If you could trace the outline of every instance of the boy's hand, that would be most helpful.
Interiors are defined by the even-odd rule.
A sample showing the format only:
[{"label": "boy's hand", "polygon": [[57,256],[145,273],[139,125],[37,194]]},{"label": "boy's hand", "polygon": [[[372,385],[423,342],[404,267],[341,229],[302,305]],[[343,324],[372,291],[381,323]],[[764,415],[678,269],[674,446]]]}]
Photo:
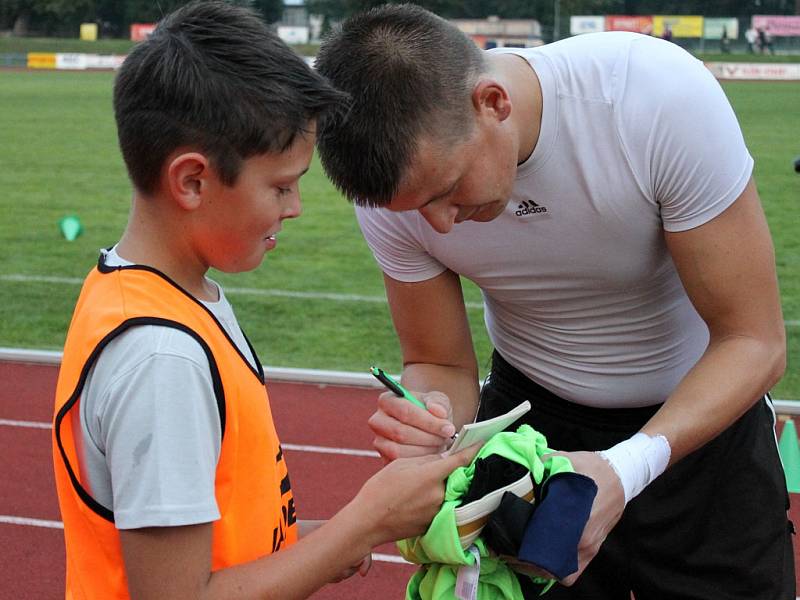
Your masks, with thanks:
[{"label": "boy's hand", "polygon": [[357,573],[362,577],[365,577],[371,568],[372,560],[372,556],[371,553],[367,555],[356,564],[343,571],[336,577],[332,581],[332,583],[338,583],[347,579]]},{"label": "boy's hand", "polygon": [[444,497],[444,481],[451,472],[459,467],[468,465],[479,449],[480,445],[474,445],[451,455],[443,456],[439,454],[420,457],[397,459],[385,467],[366,482],[353,502],[357,507],[357,513],[367,526],[372,546],[422,534],[440,508]]},{"label": "boy's hand", "polygon": [[452,408],[448,397],[440,392],[415,393],[416,397],[426,405],[427,411],[422,409],[390,392],[380,394],[377,410],[367,422],[375,434],[373,445],[387,463],[402,457],[422,456],[441,453],[449,446],[456,429],[452,422]]}]

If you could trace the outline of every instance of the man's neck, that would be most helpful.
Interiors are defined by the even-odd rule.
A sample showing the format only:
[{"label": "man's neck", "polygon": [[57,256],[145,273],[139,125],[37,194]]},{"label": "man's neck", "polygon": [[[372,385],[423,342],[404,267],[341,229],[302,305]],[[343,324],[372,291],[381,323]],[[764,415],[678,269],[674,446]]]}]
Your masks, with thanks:
[{"label": "man's neck", "polygon": [[538,77],[535,71],[527,60],[517,54],[489,54],[493,69],[502,77],[503,82],[507,89],[513,105],[511,119],[519,141],[518,164],[525,162],[533,152],[538,141],[541,126],[542,114],[542,93]]}]

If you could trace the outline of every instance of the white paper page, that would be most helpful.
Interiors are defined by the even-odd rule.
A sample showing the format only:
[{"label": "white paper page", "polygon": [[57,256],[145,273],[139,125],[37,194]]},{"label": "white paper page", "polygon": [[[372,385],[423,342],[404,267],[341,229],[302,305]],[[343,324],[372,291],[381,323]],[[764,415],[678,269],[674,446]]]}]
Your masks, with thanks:
[{"label": "white paper page", "polygon": [[506,414],[498,416],[488,420],[466,424],[461,429],[457,438],[449,450],[449,452],[454,452],[479,442],[485,443],[495,434],[501,432],[531,409],[531,405],[529,401],[525,401]]}]

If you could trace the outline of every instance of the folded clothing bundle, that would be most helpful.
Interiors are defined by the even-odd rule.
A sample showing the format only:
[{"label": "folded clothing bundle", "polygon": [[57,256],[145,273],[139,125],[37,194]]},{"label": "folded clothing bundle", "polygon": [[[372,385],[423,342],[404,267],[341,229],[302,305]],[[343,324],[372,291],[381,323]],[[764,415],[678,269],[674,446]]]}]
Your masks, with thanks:
[{"label": "folded clothing bundle", "polygon": [[[520,578],[499,555],[513,556],[544,569],[559,579],[577,570],[577,544],[589,514],[597,487],[591,479],[575,473],[567,457],[552,455],[544,437],[528,425],[521,425],[516,432],[499,432],[483,446],[469,466],[456,469],[447,479],[444,503],[424,535],[398,542],[399,551],[408,560],[422,566],[409,582],[406,595],[407,600],[457,600],[456,585],[461,568],[473,568],[478,574],[472,596],[485,600],[515,600],[523,597]],[[526,590],[546,591],[556,580],[520,574]]]}]

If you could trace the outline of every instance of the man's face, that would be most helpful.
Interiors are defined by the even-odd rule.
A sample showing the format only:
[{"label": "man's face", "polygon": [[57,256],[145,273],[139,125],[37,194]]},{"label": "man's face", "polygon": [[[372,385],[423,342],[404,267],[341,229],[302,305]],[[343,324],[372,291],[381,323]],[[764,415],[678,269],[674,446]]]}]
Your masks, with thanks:
[{"label": "man's face", "polygon": [[516,171],[517,151],[507,131],[502,128],[486,126],[479,121],[466,139],[450,146],[433,140],[431,136],[423,136],[395,195],[386,208],[395,211],[417,210],[439,234],[449,232],[454,224],[469,220],[483,222],[492,220],[502,213],[511,195]]}]

